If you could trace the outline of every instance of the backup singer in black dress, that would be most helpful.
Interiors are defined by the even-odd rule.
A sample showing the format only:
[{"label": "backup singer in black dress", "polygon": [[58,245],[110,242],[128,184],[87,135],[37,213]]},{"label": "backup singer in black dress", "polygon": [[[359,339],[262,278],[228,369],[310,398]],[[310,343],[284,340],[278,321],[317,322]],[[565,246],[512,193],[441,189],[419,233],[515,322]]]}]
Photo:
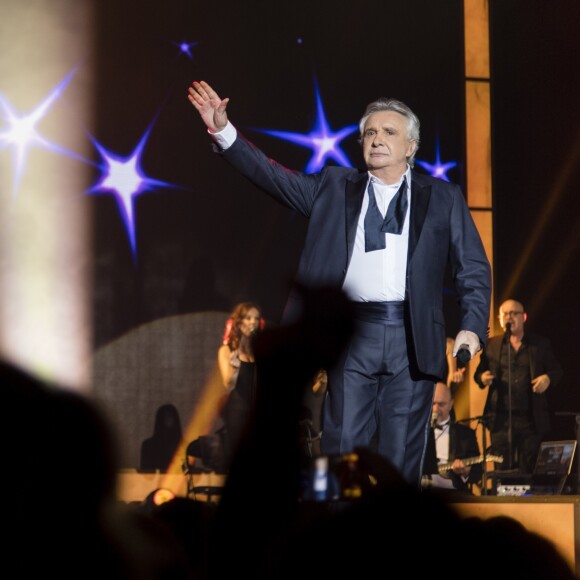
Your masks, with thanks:
[{"label": "backup singer in black dress", "polygon": [[223,434],[225,457],[228,463],[236,448],[254,407],[256,392],[256,368],[252,346],[252,338],[263,326],[263,321],[259,307],[251,302],[243,302],[236,306],[227,322],[222,343],[218,351],[218,364],[223,384],[228,393],[223,412],[224,426]]}]

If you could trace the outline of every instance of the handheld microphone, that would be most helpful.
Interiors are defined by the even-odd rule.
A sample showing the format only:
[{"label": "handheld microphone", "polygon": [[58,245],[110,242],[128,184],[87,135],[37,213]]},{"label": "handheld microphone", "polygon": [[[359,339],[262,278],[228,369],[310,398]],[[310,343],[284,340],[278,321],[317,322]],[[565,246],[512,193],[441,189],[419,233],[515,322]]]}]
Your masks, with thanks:
[{"label": "handheld microphone", "polygon": [[471,359],[471,355],[468,344],[462,344],[459,348],[456,355],[457,363],[457,368],[464,368]]},{"label": "handheld microphone", "polygon": [[437,411],[433,411],[432,413],[431,424],[431,428],[433,429],[436,427],[438,418],[438,413]]},{"label": "handheld microphone", "polygon": [[510,337],[511,335],[511,322],[507,322],[505,325],[505,333],[506,337]]}]

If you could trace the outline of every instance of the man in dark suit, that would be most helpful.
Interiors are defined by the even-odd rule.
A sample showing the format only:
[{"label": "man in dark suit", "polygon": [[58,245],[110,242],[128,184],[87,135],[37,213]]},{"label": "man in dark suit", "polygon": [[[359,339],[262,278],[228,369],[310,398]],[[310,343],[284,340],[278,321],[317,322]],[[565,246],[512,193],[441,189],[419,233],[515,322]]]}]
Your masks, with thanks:
[{"label": "man in dark suit", "polygon": [[524,332],[527,315],[521,302],[509,298],[499,307],[499,322],[505,333],[490,339],[481,357],[473,378],[482,389],[489,388],[483,414],[488,415],[491,441],[491,453],[504,457],[503,468],[516,469],[527,475],[533,470],[540,443],[550,430],[550,412],[545,390],[555,385],[562,379],[563,371],[552,350],[550,342],[547,338]]},{"label": "man in dark suit", "polygon": [[[326,167],[316,174],[304,174],[279,165],[238,134],[225,113],[229,99],[222,99],[205,81],[192,83],[187,97],[199,113],[223,158],[273,198],[310,219],[296,281],[305,286],[342,288],[353,304],[357,327],[339,362],[328,370],[328,385],[323,408],[322,453],[327,454],[347,453],[374,440],[379,453],[389,459],[409,482],[419,486],[436,379],[444,378],[446,331],[442,305],[444,272],[449,264],[461,311],[461,329],[455,340],[454,356],[462,346],[471,358],[486,340],[489,315],[491,274],[485,251],[462,194],[458,186],[414,172],[412,168],[419,141],[419,119],[403,102],[381,98],[368,106],[360,122],[360,137],[367,171],[341,167]],[[285,315],[286,321],[294,321],[300,314],[299,292],[291,292]]]},{"label": "man in dark suit", "polygon": [[431,428],[428,442],[425,475],[422,481],[423,487],[468,492],[471,484],[478,484],[482,476],[482,469],[480,453],[475,431],[468,426],[452,420],[451,413],[454,402],[454,395],[451,387],[442,382],[437,382],[435,389]]}]

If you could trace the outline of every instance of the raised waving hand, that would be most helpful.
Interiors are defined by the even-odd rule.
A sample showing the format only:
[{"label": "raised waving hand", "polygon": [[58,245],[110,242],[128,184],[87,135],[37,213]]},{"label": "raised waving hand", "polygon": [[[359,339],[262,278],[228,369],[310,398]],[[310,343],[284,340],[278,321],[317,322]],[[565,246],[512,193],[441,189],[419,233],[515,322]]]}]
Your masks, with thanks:
[{"label": "raised waving hand", "polygon": [[211,86],[204,81],[194,81],[188,90],[188,99],[199,113],[203,121],[211,132],[216,133],[224,129],[228,121],[226,110],[229,98],[221,99]]}]

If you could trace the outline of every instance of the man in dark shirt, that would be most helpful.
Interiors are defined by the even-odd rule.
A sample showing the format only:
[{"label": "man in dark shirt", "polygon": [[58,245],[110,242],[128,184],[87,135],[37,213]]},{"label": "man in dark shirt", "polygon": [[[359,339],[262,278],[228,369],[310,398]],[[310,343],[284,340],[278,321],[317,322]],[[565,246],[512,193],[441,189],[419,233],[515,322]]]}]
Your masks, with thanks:
[{"label": "man in dark shirt", "polygon": [[550,341],[543,337],[523,332],[527,316],[522,304],[510,298],[502,303],[499,310],[499,320],[505,334],[491,338],[481,356],[479,364],[473,378],[482,389],[489,387],[484,413],[489,416],[492,454],[504,456],[503,469],[518,469],[522,474],[532,472],[540,443],[550,430],[550,418],[546,390],[560,381],[563,371],[552,351]]}]

